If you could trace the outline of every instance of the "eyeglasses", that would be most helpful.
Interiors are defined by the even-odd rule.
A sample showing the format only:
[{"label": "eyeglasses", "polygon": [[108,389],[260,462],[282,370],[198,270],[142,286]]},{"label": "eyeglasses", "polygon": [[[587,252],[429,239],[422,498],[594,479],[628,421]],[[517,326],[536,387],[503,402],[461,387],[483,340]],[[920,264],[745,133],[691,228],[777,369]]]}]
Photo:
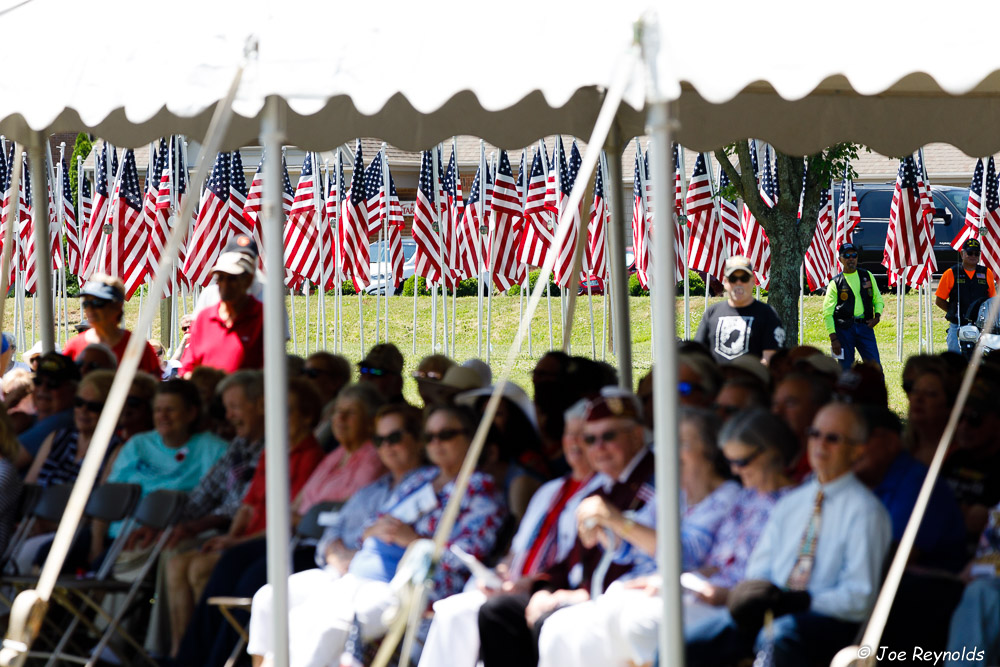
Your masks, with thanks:
[{"label": "eyeglasses", "polygon": [[384,436],[376,435],[372,436],[372,441],[375,447],[378,448],[385,444],[393,445],[398,444],[403,440],[405,433],[401,428]]},{"label": "eyeglasses", "polygon": [[754,461],[763,451],[763,447],[757,447],[751,453],[744,457],[740,458],[733,458],[725,457],[730,466],[734,468],[744,468]]},{"label": "eyeglasses", "polygon": [[51,378],[43,376],[42,377],[36,376],[34,383],[36,387],[44,387],[50,390],[55,390],[60,388],[64,385],[63,381],[55,378]]},{"label": "eyeglasses", "polygon": [[190,329],[190,325],[186,325],[188,326],[183,326],[182,325],[181,330],[183,333],[187,333]]},{"label": "eyeglasses", "polygon": [[598,435],[592,434],[586,434],[582,436],[582,441],[588,446],[593,446],[599,443],[610,443],[614,441],[619,437],[621,430],[619,429],[613,429]]},{"label": "eyeglasses", "polygon": [[728,418],[732,416],[741,410],[741,408],[737,406],[731,405],[724,405],[715,403],[717,404],[713,404],[712,408],[715,412],[720,413],[726,418]]},{"label": "eyeglasses", "polygon": [[843,435],[836,433],[824,432],[812,427],[806,432],[809,439],[820,439],[828,444],[833,445],[850,442],[850,439]]},{"label": "eyeglasses", "polygon": [[440,380],[443,378],[443,374],[439,372],[435,371],[416,371],[411,375],[415,379],[421,379]]},{"label": "eyeglasses", "polygon": [[437,432],[431,432],[427,431],[423,433],[423,439],[425,443],[429,443],[435,440],[442,442],[447,442],[465,433],[463,429],[453,429],[443,429]]},{"label": "eyeglasses", "polygon": [[148,403],[140,397],[136,396],[127,396],[125,400],[125,407],[133,409],[137,409],[142,407]]},{"label": "eyeglasses", "polygon": [[105,404],[103,402],[89,401],[77,396],[74,400],[74,406],[78,408],[82,408],[94,414],[101,414]]},{"label": "eyeglasses", "polygon": [[855,259],[859,256],[857,252],[849,252],[847,253],[843,253],[842,252],[841,257],[845,259]]},{"label": "eyeglasses", "polygon": [[734,273],[727,277],[727,280],[732,283],[733,282],[750,282],[751,278],[752,278],[750,274],[742,272]]},{"label": "eyeglasses", "polygon": [[390,371],[365,365],[361,365],[359,368],[359,372],[363,375],[368,375],[374,377],[381,377],[390,374]]},{"label": "eyeglasses", "polygon": [[970,256],[979,256],[981,255],[981,251],[977,249],[968,249],[963,251],[966,254]]},{"label": "eyeglasses", "polygon": [[82,375],[92,370],[99,369],[103,368],[99,362],[91,361],[86,361],[84,362],[76,362],[77,367],[80,369]]},{"label": "eyeglasses", "polygon": [[83,308],[88,309],[86,308],[97,310],[102,309],[108,306],[111,302],[103,300],[94,300],[83,300],[81,304]]}]

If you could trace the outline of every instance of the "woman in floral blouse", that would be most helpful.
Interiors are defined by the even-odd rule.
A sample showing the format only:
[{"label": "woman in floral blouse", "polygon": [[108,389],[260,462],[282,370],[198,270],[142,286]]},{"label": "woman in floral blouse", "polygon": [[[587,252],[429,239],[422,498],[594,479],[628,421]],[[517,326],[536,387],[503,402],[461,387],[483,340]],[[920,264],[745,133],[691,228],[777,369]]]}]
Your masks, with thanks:
[{"label": "woman in floral blouse", "polygon": [[[327,585],[317,587],[309,600],[293,609],[289,617],[290,661],[293,666],[335,663],[344,648],[348,632],[355,619],[360,624],[364,639],[378,637],[386,631],[381,615],[394,601],[389,583],[407,547],[418,539],[433,538],[471,442],[474,426],[473,416],[461,407],[433,407],[425,420],[423,437],[427,456],[432,465],[412,474],[400,482],[399,489],[364,531],[362,547],[351,560],[346,574],[340,577],[332,574]],[[500,502],[492,478],[475,472],[461,503],[458,517],[448,542],[483,560],[490,552],[506,511]],[[462,590],[469,571],[446,549],[435,573],[428,596],[429,603]],[[269,664],[271,656],[266,655],[263,664]]]}]

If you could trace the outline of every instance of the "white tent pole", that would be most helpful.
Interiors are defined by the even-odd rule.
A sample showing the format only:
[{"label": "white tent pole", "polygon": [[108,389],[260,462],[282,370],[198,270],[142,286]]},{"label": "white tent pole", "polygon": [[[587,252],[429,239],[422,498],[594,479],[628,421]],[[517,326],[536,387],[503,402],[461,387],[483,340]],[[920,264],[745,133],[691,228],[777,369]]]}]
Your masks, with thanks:
[{"label": "white tent pole", "polygon": [[266,104],[261,133],[265,149],[273,158],[265,163],[264,196],[262,209],[266,272],[270,279],[266,282],[267,297],[264,302],[265,387],[266,433],[265,459],[269,473],[266,493],[267,521],[267,561],[268,579],[273,591],[273,617],[271,630],[274,643],[274,666],[288,667],[288,616],[287,585],[289,569],[288,544],[290,540],[287,437],[287,366],[285,359],[284,314],[283,253],[282,244],[284,221],[282,201],[282,163],[278,158],[284,138],[278,98],[269,97]]},{"label": "white tent pole", "polygon": [[[670,275],[674,268],[673,246],[670,234],[653,234],[653,257],[652,300],[661,323],[653,340],[658,365],[653,377],[654,425],[654,440],[656,444],[657,530],[657,563],[662,577],[661,590],[663,614],[659,630],[659,656],[661,664],[684,666],[684,645],[681,620],[679,500],[676,490],[679,486],[678,460],[676,451],[678,406],[676,389],[677,359],[674,342],[675,302]],[[668,103],[660,94],[656,69],[656,44],[650,34],[657,29],[651,24],[645,33],[650,38],[644,45],[644,56],[650,75],[647,79],[652,85],[647,94],[648,125],[655,147],[651,168],[655,200],[666,211],[671,211],[675,189],[668,184],[668,175],[672,175],[669,156],[672,122]]]},{"label": "white tent pole", "polygon": [[51,250],[51,241],[49,233],[49,204],[46,187],[49,180],[45,156],[46,137],[39,132],[34,137],[29,149],[31,156],[30,167],[35,184],[34,200],[32,206],[34,219],[34,236],[36,259],[36,295],[33,301],[33,328],[37,317],[43,353],[55,350],[53,301],[48,298],[52,291]]}]

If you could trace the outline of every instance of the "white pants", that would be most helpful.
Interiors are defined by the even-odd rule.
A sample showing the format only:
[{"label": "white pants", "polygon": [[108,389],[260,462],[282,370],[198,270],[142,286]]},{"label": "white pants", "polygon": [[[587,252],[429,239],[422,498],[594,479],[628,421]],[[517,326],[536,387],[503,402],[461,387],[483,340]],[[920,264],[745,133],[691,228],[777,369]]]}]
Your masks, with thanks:
[{"label": "white pants", "polygon": [[[394,602],[389,583],[367,580],[347,574],[339,578],[322,570],[316,569],[294,574],[289,580],[289,638],[291,667],[337,667],[355,615],[357,615],[364,639],[369,640],[383,635],[387,629],[382,622],[382,613]],[[269,655],[273,650],[273,640],[270,629],[272,605],[272,591],[270,586],[264,586],[253,598],[249,631],[248,654]]]},{"label": "white pants", "polygon": [[478,630],[478,611],[488,598],[478,590],[474,589],[439,600],[433,604],[434,615],[427,638],[422,651],[418,667],[475,667],[479,657],[480,641]]},{"label": "white pants", "polygon": [[[554,667],[569,664],[579,667],[608,667],[653,662],[658,646],[658,633],[663,611],[663,599],[659,596],[651,596],[641,590],[626,589],[617,582],[601,598],[562,609],[551,615],[543,624],[539,638],[539,667]],[[711,632],[729,619],[726,607],[713,607],[685,594],[682,608],[686,639]]]}]

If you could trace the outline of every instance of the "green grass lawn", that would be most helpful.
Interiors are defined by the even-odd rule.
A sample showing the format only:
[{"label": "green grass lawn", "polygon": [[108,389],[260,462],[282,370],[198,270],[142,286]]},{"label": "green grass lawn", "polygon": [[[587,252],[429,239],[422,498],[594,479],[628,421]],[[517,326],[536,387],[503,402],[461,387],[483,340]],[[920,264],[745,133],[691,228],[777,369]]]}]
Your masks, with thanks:
[{"label": "green grass lawn", "polygon": [[[414,301],[412,297],[389,298],[388,339],[400,347],[406,359],[407,373],[412,372],[421,357],[432,352],[431,298],[417,298],[416,336],[414,332]],[[525,340],[513,371],[513,380],[530,392],[530,371],[536,359],[549,348],[549,304],[552,312],[552,339],[556,348],[562,346],[561,299],[554,297],[548,303],[544,298],[532,322],[531,346]],[[343,303],[342,353],[354,363],[362,358],[361,336],[363,331],[365,349],[374,344],[376,298],[367,296],[360,299],[364,325],[360,327],[358,296],[344,296]],[[896,296],[887,294],[883,319],[876,332],[888,383],[890,406],[905,413],[906,400],[900,386],[901,363],[896,360]],[[517,297],[495,296],[493,301],[491,361],[496,373],[515,337],[520,315],[520,301]],[[641,377],[652,364],[651,333],[652,318],[650,299],[646,297],[632,297],[630,303],[634,379]],[[449,348],[454,345],[452,355],[460,361],[480,355],[477,334],[477,299],[473,297],[457,298],[457,321],[455,341],[448,330]],[[307,328],[305,298],[297,295],[294,314],[295,346],[290,341],[288,349],[301,355],[317,349],[316,296],[310,298],[310,314]],[[803,342],[827,350],[828,340],[820,314],[822,296],[805,297]],[[571,341],[573,354],[590,356],[592,351],[590,309],[587,297],[580,297],[577,304]],[[596,357],[615,364],[610,339],[602,346],[601,328],[604,321],[604,297],[593,297]],[[918,352],[917,302],[912,296],[906,300],[907,313],[904,334],[904,358]],[[334,296],[327,296],[327,348],[334,351],[337,344],[334,323]],[[935,312],[934,319],[934,345],[936,352],[945,349],[945,321]],[[704,297],[691,297],[691,332],[695,332],[705,306]],[[125,321],[129,328],[134,327],[138,317],[138,297],[126,305]],[[4,331],[13,330],[13,300],[8,300],[5,308]],[[677,299],[677,336],[684,336],[683,299]],[[437,351],[444,351],[440,297],[438,303]],[[71,298],[68,303],[70,323],[79,320],[79,301]],[[407,381],[406,394],[409,399],[418,401],[415,382]],[[152,338],[160,338],[160,322],[156,316],[152,330]],[[30,323],[32,307],[30,298],[25,306],[26,320]],[[379,328],[379,339],[386,340],[384,323]],[[450,325],[453,303],[450,297],[447,305]],[[487,343],[484,336],[482,358],[486,358]],[[60,332],[58,339],[61,343],[66,335]],[[484,301],[484,329],[487,315]],[[714,297],[709,304],[722,300]],[[30,324],[26,335],[31,338]]]}]

